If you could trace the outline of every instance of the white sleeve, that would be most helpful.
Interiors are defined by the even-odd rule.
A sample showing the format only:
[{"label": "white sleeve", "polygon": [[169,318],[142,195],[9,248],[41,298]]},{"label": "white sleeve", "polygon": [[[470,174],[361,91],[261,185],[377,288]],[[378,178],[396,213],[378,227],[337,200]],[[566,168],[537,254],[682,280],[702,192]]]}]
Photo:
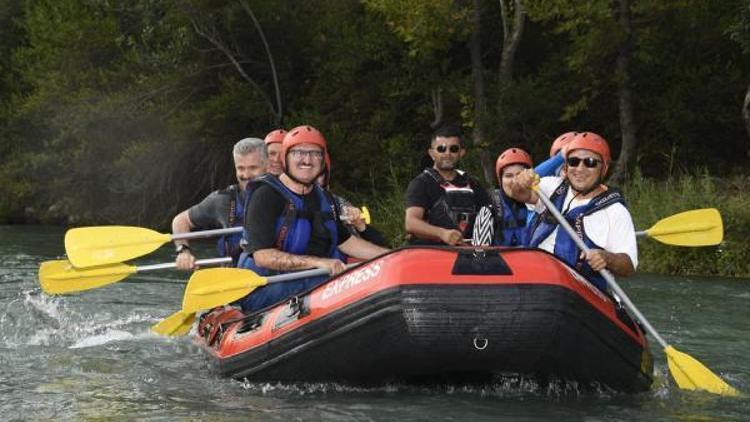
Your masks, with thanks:
[{"label": "white sleeve", "polygon": [[584,217],[584,225],[586,234],[595,244],[612,253],[624,253],[628,255],[633,263],[633,267],[637,269],[638,261],[638,257],[637,246],[634,227],[631,216],[628,211],[623,205],[618,203],[610,206],[604,209]]},{"label": "white sleeve", "polygon": [[[563,178],[556,176],[548,176],[540,178],[539,188],[542,193],[548,198],[562,182]],[[535,204],[534,211],[539,214],[540,214],[546,210],[546,208],[541,200]]]}]

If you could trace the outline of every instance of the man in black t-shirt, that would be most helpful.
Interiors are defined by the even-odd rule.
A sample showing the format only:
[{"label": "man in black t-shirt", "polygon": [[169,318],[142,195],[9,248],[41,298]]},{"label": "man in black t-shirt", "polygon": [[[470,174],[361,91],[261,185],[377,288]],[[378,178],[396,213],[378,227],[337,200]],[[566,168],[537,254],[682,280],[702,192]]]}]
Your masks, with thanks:
[{"label": "man in black t-shirt", "polygon": [[[331,276],[346,270],[340,252],[356,258],[369,259],[389,251],[356,236],[352,236],[340,221],[338,207],[330,194],[316,184],[316,180],[330,165],[326,142],[318,130],[309,126],[301,126],[289,131],[282,142],[281,159],[284,172],[277,178],[272,175],[266,175],[253,182],[252,193],[247,206],[244,228],[249,240],[238,266],[263,273],[286,272],[315,268],[325,269]],[[269,284],[259,288],[239,301],[244,312],[253,312],[315,287],[325,281],[328,277],[322,276]]]},{"label": "man in black t-shirt", "polygon": [[[344,253],[355,258],[368,259],[389,251],[355,236],[351,236],[337,216],[338,211],[334,209],[333,215],[325,215],[321,210],[321,198],[331,202],[329,194],[316,185],[316,180],[330,165],[326,142],[318,130],[309,126],[301,126],[289,131],[282,143],[281,158],[284,171],[278,178],[282,189],[303,205],[306,215],[296,217],[308,220],[310,225],[310,236],[306,244],[292,245],[296,249],[302,248],[303,252],[296,253],[286,250],[280,237],[288,233],[279,233],[278,224],[290,202],[272,183],[261,183],[254,191],[249,201],[245,217],[245,228],[249,239],[245,249],[258,267],[277,272],[284,272],[315,268],[325,268],[332,276],[346,269],[344,263],[330,253],[336,246]],[[286,229],[293,230],[297,222],[292,222]],[[332,244],[334,234],[337,239],[336,245]],[[296,237],[289,233],[290,238]]]},{"label": "man in black t-shirt", "polygon": [[471,239],[474,220],[477,212],[482,206],[490,204],[491,200],[485,190],[476,179],[457,169],[458,162],[465,153],[460,130],[454,127],[444,127],[437,130],[433,135],[428,153],[433,161],[433,166],[426,169],[409,183],[406,194],[405,226],[412,244],[436,244],[459,245],[466,239]]},{"label": "man in black t-shirt", "polygon": [[[211,193],[199,203],[177,215],[172,222],[172,234],[188,232],[194,230],[205,230],[234,227],[242,225],[244,214],[241,209],[244,204],[244,192],[248,182],[266,172],[267,156],[264,141],[256,138],[245,138],[236,143],[233,149],[233,155],[237,184],[232,185],[225,189],[215,191]],[[176,265],[178,269],[185,270],[195,269],[195,258],[186,239],[174,241],[177,249]],[[226,236],[219,242],[224,242],[224,253],[229,256],[239,254],[239,240],[242,234],[231,236]]]}]

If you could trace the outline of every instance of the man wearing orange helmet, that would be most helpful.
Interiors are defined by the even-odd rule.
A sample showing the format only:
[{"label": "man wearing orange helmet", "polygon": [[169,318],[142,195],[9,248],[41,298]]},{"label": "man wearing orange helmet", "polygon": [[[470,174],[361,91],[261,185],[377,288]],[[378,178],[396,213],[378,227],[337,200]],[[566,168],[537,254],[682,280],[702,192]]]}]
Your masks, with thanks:
[{"label": "man wearing orange helmet", "polygon": [[433,166],[426,169],[409,183],[406,193],[405,229],[411,237],[410,242],[414,244],[438,244],[457,245],[462,244],[465,238],[471,238],[476,215],[481,207],[491,203],[487,193],[477,180],[457,168],[458,162],[466,151],[462,143],[461,131],[457,128],[448,126],[438,129],[433,135],[428,153],[433,161]]},{"label": "man wearing orange helmet", "polygon": [[[247,206],[244,228],[247,243],[239,265],[264,275],[316,268],[326,269],[332,276],[345,270],[342,252],[356,258],[369,259],[389,251],[350,234],[340,221],[338,208],[330,194],[316,183],[317,178],[330,169],[331,163],[326,142],[321,133],[313,127],[305,125],[290,130],[283,138],[280,157],[284,171],[279,177],[266,175],[255,180],[248,189],[249,200]],[[249,312],[260,309],[322,283],[328,277],[316,277],[268,285],[260,288],[240,301],[244,311]]]},{"label": "man wearing orange helmet", "polygon": [[579,132],[566,132],[556,138],[553,142],[550,149],[549,159],[537,165],[534,170],[539,175],[543,177],[546,176],[559,175],[562,169],[564,162],[564,158],[562,152],[563,149]]},{"label": "man wearing orange helmet", "polygon": [[564,149],[565,160],[564,169],[565,177],[543,177],[539,182],[539,190],[547,196],[591,249],[590,253],[584,256],[564,230],[558,230],[558,224],[531,189],[537,175],[531,170],[522,171],[514,180],[512,192],[517,200],[536,204],[537,214],[532,221],[530,247],[538,247],[551,252],[576,269],[602,291],[607,291],[606,281],[598,274],[599,270],[606,268],[619,277],[633,275],[638,263],[636,239],[632,218],[619,191],[608,187],[602,183],[611,161],[610,149],[605,139],[593,132],[583,132],[576,135]]},{"label": "man wearing orange helmet", "polygon": [[[233,155],[237,184],[232,185],[225,189],[214,191],[199,203],[177,215],[172,221],[172,234],[184,233],[194,230],[204,230],[235,227],[241,226],[244,220],[245,188],[249,181],[265,173],[267,161],[266,149],[263,141],[256,138],[246,138],[234,144]],[[177,249],[176,268],[183,270],[190,270],[195,269],[195,258],[186,239],[174,241]],[[236,261],[240,254],[241,233],[221,237],[218,242],[219,255],[232,257]]]},{"label": "man wearing orange helmet", "polygon": [[489,191],[492,205],[483,207],[480,211],[475,222],[472,245],[526,246],[528,242],[528,232],[527,224],[532,214],[525,203],[517,201],[511,197],[514,178],[523,170],[532,168],[533,164],[531,157],[526,151],[514,147],[503,151],[496,160],[495,171],[498,187]]},{"label": "man wearing orange helmet", "polygon": [[287,132],[286,130],[280,128],[272,131],[267,134],[264,141],[267,148],[268,160],[268,164],[267,169],[268,173],[278,176],[283,172],[283,166],[282,168],[280,153],[283,139]]}]

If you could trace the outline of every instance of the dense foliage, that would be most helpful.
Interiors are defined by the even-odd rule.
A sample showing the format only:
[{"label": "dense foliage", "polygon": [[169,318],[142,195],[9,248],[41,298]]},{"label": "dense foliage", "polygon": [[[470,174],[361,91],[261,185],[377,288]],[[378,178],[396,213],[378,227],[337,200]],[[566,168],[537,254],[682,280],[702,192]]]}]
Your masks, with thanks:
[{"label": "dense foliage", "polygon": [[[618,152],[623,139],[620,88],[624,76],[616,65],[624,45],[632,53],[627,77],[633,93],[633,116],[638,140],[632,166],[638,177],[658,178],[698,168],[720,178],[746,174],[750,151],[742,107],[750,80],[750,11],[747,0],[598,0],[583,2],[568,0],[514,1],[525,6],[525,25],[509,81],[500,79],[505,19],[500,7],[513,1],[277,0],[183,0],[172,2],[149,0],[0,0],[0,222],[40,220],[67,223],[120,223],[164,226],[173,216],[211,190],[232,182],[230,146],[242,137],[262,136],[272,128],[308,123],[320,128],[329,140],[334,160],[334,188],[370,204],[395,204],[405,183],[424,165],[424,152],[431,128],[440,123],[462,123],[469,135],[480,119],[475,108],[476,76],[483,76],[486,96],[484,138],[474,144],[464,166],[480,175],[478,152],[482,148],[493,157],[510,145],[524,146],[541,160],[555,136],[569,130],[591,130],[603,134]],[[473,74],[469,48],[475,7],[480,11],[481,72]],[[401,221],[400,209],[378,207],[381,221]],[[622,5],[628,6],[633,32],[622,30]]]}]

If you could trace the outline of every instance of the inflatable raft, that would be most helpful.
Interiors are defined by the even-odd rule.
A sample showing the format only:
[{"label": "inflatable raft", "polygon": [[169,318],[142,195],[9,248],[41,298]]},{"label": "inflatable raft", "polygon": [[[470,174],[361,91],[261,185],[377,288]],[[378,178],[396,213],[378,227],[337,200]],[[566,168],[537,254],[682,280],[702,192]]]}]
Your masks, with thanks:
[{"label": "inflatable raft", "polygon": [[512,375],[528,376],[541,381],[558,380],[595,383],[626,392],[645,391],[652,384],[653,360],[642,330],[624,310],[575,271],[545,251],[525,249],[414,247],[399,249],[344,272],[316,288],[261,311],[247,315],[231,307],[218,308],[202,316],[195,341],[206,350],[220,375],[254,381],[310,382],[332,382],[361,385],[393,383],[451,383],[486,382],[499,376]]}]

